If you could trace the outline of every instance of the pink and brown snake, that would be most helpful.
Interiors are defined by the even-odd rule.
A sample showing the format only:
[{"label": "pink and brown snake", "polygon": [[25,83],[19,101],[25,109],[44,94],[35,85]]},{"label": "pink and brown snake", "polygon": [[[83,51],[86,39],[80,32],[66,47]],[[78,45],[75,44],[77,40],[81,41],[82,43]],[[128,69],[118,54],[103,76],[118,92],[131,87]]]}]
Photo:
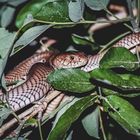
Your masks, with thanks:
[{"label": "pink and brown snake", "polygon": [[[133,54],[136,54],[136,52],[138,48],[137,48],[140,44],[140,33],[131,33],[133,34],[128,35],[117,42],[117,43],[112,46],[113,47],[124,47],[131,51]],[[101,60],[105,53],[103,52],[101,53],[99,53],[93,56],[91,55],[88,56],[88,62],[85,66],[80,69],[87,72],[89,72],[99,67],[100,60]]]},{"label": "pink and brown snake", "polygon": [[[29,104],[34,102],[40,99],[45,95],[46,95],[49,90],[50,86],[45,79],[48,74],[55,68],[72,68],[81,67],[81,70],[88,72],[95,69],[99,67],[99,63],[101,59],[104,54],[99,54],[92,56],[87,56],[83,53],[79,52],[75,52],[59,54],[53,55],[53,52],[49,51],[51,52],[45,52],[38,54],[36,54],[25,60],[17,66],[5,76],[7,84],[8,83],[10,83],[14,81],[18,80],[23,77],[26,76],[26,81],[20,85],[8,91],[7,98],[8,101],[11,107],[14,111],[16,111],[28,105]],[[131,52],[134,52],[134,47],[139,45],[140,43],[140,33],[134,33],[125,37],[116,43],[113,47],[121,46],[133,51]],[[50,63],[51,66],[43,64],[39,62],[45,63],[46,62]],[[2,99],[2,95],[0,98]]]},{"label": "pink and brown snake", "polygon": [[[99,63],[104,54],[104,53],[93,55],[95,56],[89,55],[88,56],[83,53],[79,52],[72,52],[68,53],[56,54],[52,51],[48,52],[49,51],[41,53],[35,54],[22,62],[18,65],[11,71],[5,76],[6,82],[8,84],[10,84],[21,79],[25,78],[25,82],[7,91],[7,93],[6,97],[9,104],[11,108],[15,111],[19,110],[30,104],[36,102],[34,101],[38,101],[48,94],[49,90],[51,90],[51,85],[49,85],[46,79],[47,75],[55,69],[58,68],[75,68],[80,67],[82,71],[83,70],[87,72],[88,72],[95,69],[99,67]],[[128,49],[134,53],[136,52],[136,47],[134,46],[139,46],[140,42],[140,33],[134,33],[125,37],[116,43],[113,47],[118,47],[118,46],[127,48]],[[61,102],[66,95],[62,93],[59,94],[54,98],[53,99],[47,106],[46,112],[43,114],[48,114],[55,110],[56,108]],[[1,100],[5,101],[5,97],[3,93],[1,91],[0,94],[0,100]],[[6,128],[1,130],[0,131],[2,132],[0,135],[1,135],[5,132],[8,127],[4,127],[7,125],[5,125],[1,128]],[[16,121],[13,123],[11,123],[11,125],[15,123]],[[47,102],[44,103],[47,104]]]},{"label": "pink and brown snake", "polygon": [[[65,55],[60,54],[55,54],[55,57],[52,58],[53,63],[54,62],[53,66],[54,67],[48,65],[49,60],[53,55],[53,53],[51,52],[42,52],[44,53],[36,54],[25,60],[17,66],[5,76],[6,80],[6,83],[10,84],[11,83],[20,79],[26,76],[25,81],[25,82],[7,91],[8,92],[5,98],[4,94],[1,91],[0,95],[1,93],[0,99],[4,101],[6,97],[11,108],[15,111],[16,111],[28,105],[29,104],[39,100],[40,99],[45,95],[46,95],[50,88],[50,86],[47,82],[46,78],[49,73],[56,67],[58,61],[60,62],[59,58],[60,58],[64,61],[61,61],[61,68],[69,68],[71,65],[71,68],[78,67],[80,67],[86,64],[87,62],[87,58],[84,53],[79,52],[77,53],[73,52],[69,53],[65,53]],[[54,60],[55,58],[56,62],[55,63]],[[67,64],[66,66],[66,62],[68,62]],[[63,55],[63,60],[62,58]]]}]

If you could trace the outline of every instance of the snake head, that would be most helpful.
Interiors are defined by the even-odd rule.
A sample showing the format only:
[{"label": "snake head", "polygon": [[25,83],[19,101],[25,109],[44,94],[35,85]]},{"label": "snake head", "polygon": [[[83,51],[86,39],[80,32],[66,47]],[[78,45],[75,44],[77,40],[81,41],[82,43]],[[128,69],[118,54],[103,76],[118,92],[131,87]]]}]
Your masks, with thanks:
[{"label": "snake head", "polygon": [[87,62],[88,60],[87,56],[82,52],[66,52],[62,54],[59,54],[54,57],[50,60],[50,64],[55,68],[75,68],[84,66]]}]

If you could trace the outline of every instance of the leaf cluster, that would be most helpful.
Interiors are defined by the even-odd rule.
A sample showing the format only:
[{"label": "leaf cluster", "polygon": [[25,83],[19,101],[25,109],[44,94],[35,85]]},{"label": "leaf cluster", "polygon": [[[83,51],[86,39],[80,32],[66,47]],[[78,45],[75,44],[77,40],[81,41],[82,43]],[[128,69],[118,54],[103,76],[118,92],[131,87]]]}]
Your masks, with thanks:
[{"label": "leaf cluster", "polygon": [[[72,138],[74,132],[72,128],[75,127],[74,122],[80,119],[81,122],[88,135],[97,139],[106,137],[103,126],[104,122],[102,122],[102,115],[105,112],[129,133],[139,137],[140,135],[140,112],[126,99],[137,98],[140,94],[140,76],[133,73],[137,70],[139,70],[139,62],[137,56],[133,54],[128,50],[122,47],[110,48],[100,62],[100,67],[88,73],[85,72],[79,69],[61,69],[53,71],[46,80],[56,89],[63,91],[69,95],[73,95],[75,98],[71,101],[61,106],[61,108],[56,109],[51,115],[44,120],[43,124],[57,113],[52,129],[49,134],[47,140],[72,139]],[[1,87],[6,90],[6,84],[4,78],[4,71],[8,60],[22,49],[28,45],[40,35],[48,29],[57,27],[61,28],[74,26],[78,24],[97,23],[94,13],[88,13],[89,9],[93,12],[94,11],[106,10],[109,0],[33,0],[29,1],[25,0],[20,2],[16,0],[0,0],[1,7],[0,14],[1,19],[0,38],[0,66]],[[86,48],[87,46],[91,48],[92,52],[99,50],[101,46],[95,42],[91,36],[80,36],[76,34],[72,34],[72,39],[75,44]],[[5,104],[1,104],[0,109],[0,125],[2,125],[6,118],[12,113],[15,114]],[[9,26],[13,19],[17,9],[22,4],[22,8],[16,16],[15,24],[19,29],[15,32],[10,32],[4,28]],[[26,139],[31,132],[30,131],[19,136],[19,134],[13,139]],[[23,126],[38,125],[36,119],[31,119]],[[122,73],[117,71],[118,68],[126,71]],[[92,112],[85,113],[89,108]],[[99,132],[101,129],[102,135]]]}]

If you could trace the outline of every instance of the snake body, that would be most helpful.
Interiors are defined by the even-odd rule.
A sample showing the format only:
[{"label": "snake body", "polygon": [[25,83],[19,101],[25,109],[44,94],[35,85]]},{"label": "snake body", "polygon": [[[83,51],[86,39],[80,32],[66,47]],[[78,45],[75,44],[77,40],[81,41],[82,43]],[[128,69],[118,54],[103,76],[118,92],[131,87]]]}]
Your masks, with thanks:
[{"label": "snake body", "polygon": [[[6,82],[9,83],[10,83],[23,77],[24,76],[26,76],[26,78],[25,82],[9,90],[7,94],[8,95],[7,98],[9,104],[14,111],[16,111],[26,106],[31,103],[40,99],[45,95],[46,95],[50,87],[47,82],[46,78],[45,77],[54,69],[50,66],[46,66],[40,63],[43,63],[48,62],[51,57],[54,54],[51,52],[43,52],[45,53],[37,54],[36,54],[29,58],[24,61],[14,68],[13,71],[9,72],[6,76]],[[78,67],[85,65],[87,62],[87,58],[84,53],[75,53],[71,52],[73,53],[67,53],[64,55],[66,59],[67,61],[67,65],[61,65],[61,68]],[[4,97],[2,91],[1,94],[0,98],[1,100],[5,100],[5,95]],[[57,58],[61,57],[61,55],[56,55],[58,56]],[[82,61],[79,61],[80,57]],[[69,59],[67,59],[67,58],[71,58]]]},{"label": "snake body", "polygon": [[13,89],[11,89],[8,93],[7,99],[10,105],[14,111],[16,111],[31,103],[40,99],[47,93],[49,89],[49,85],[45,79],[48,74],[53,70],[51,67],[47,67],[43,65],[45,64],[38,63],[38,64],[33,65],[29,72],[27,76],[27,81],[22,84],[18,86]]},{"label": "snake body", "polygon": [[[128,49],[134,54],[136,53],[136,51],[137,47],[135,47],[140,45],[140,33],[133,33],[129,35],[128,35],[120,40],[115,44],[114,43],[113,47],[124,47]],[[100,60],[101,60],[105,53],[103,52],[98,54],[97,54],[93,56],[92,55],[88,56],[88,62],[85,66],[80,69],[87,72],[89,72],[99,67]]]},{"label": "snake body", "polygon": [[50,57],[54,54],[52,51],[46,51],[44,52],[35,54],[32,56],[28,58],[15,67],[13,70],[6,74],[5,79],[6,79],[6,83],[9,84],[15,81],[19,81],[17,80],[22,79],[25,78],[26,80],[26,76],[30,69],[33,65],[40,62],[44,63],[48,61]]},{"label": "snake body", "polygon": [[140,44],[140,33],[133,33],[129,35],[128,35],[117,42],[113,47],[118,47],[118,46],[127,48],[128,49],[133,53],[136,53],[136,48],[134,48]]},{"label": "snake body", "polygon": [[[49,90],[49,86],[46,80],[44,80],[47,75],[54,69],[52,68],[69,68],[82,67],[81,69],[87,72],[99,67],[99,63],[104,54],[104,53],[99,54],[92,56],[87,56],[83,53],[79,52],[66,53],[53,56],[50,60],[50,58],[53,54],[53,52],[45,52],[40,54],[36,54],[22,62],[12,71],[6,75],[6,82],[9,83],[22,77],[27,75],[27,77],[26,81],[22,84],[8,91],[8,98],[7,98],[10,105],[15,111],[20,109],[29,104],[42,98],[48,91]],[[132,34],[125,37],[115,44],[113,47],[122,46],[131,49],[140,44],[140,34],[138,33],[136,34]],[[44,62],[49,61],[49,62],[53,67],[42,65],[44,64],[35,64],[39,62]]]}]

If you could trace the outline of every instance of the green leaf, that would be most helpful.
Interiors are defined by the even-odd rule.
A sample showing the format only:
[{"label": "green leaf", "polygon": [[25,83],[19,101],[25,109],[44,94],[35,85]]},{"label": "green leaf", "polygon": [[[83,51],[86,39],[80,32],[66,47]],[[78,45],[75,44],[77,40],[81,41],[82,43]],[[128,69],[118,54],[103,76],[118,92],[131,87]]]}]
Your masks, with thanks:
[{"label": "green leaf", "polygon": [[104,83],[110,85],[116,86],[116,87],[121,89],[124,90],[133,90],[131,89],[136,90],[140,90],[140,76],[129,74],[127,74],[127,78],[126,80],[126,75],[117,74],[114,72],[108,69],[96,69],[90,73],[92,78]]},{"label": "green leaf", "polygon": [[6,64],[7,62],[8,56],[12,48],[11,48],[14,42],[15,37],[15,33],[10,33],[6,30],[4,28],[0,28],[0,45],[1,43],[0,52],[0,67],[1,65],[0,70],[0,78],[1,78]]},{"label": "green leaf", "polygon": [[90,40],[90,38],[86,36],[87,37],[83,37],[75,34],[72,34],[72,39],[75,44],[79,45],[83,45],[83,46],[87,45],[91,47],[92,50],[96,50],[99,49],[99,45],[96,43]]},{"label": "green leaf", "polygon": [[121,67],[126,68],[128,70],[133,70],[137,68],[138,66],[138,62],[137,57],[133,54],[127,49],[123,47],[116,47],[109,49],[109,50],[103,57],[100,62],[100,67],[102,68],[106,68]]},{"label": "green leaf", "polygon": [[42,0],[33,0],[31,1],[26,5],[22,8],[17,17],[16,21],[16,25],[17,27],[21,27],[23,25],[24,21],[29,14],[33,16],[34,20],[35,19],[51,22],[62,22],[71,21],[69,20],[68,11],[68,7],[67,0],[44,0],[46,1]]},{"label": "green leaf", "polygon": [[126,91],[128,92],[118,91],[114,91],[109,89],[103,88],[102,89],[103,93],[107,96],[110,95],[114,95],[128,97],[132,98],[135,97],[140,96],[140,93],[133,93],[132,91],[130,92]]},{"label": "green leaf", "polygon": [[68,109],[59,119],[58,121],[51,132],[50,133],[48,139],[49,140],[60,140],[58,139],[63,140],[64,138],[66,133],[70,127],[72,123],[78,119],[82,112],[90,106],[94,104],[94,101],[98,98],[95,96],[91,96],[93,95],[82,98],[76,102],[69,108]]},{"label": "green leaf", "polygon": [[81,20],[83,16],[84,6],[83,7],[84,3],[82,0],[76,0],[74,1],[70,1],[68,5],[69,11],[69,16],[70,18],[73,22],[77,22]]},{"label": "green leaf", "polygon": [[91,90],[94,89],[94,84],[93,86],[90,82],[90,74],[83,71],[79,69],[60,69],[53,71],[48,77],[48,82],[56,89],[66,91],[74,92],[79,93],[83,93]]},{"label": "green leaf", "polygon": [[52,0],[55,2],[50,2],[44,5],[43,6],[41,10],[42,11],[40,11],[36,14],[34,18],[36,19],[45,20],[43,21],[58,22],[66,22],[71,20],[69,20],[68,9],[68,5],[67,0]]},{"label": "green leaf", "polygon": [[98,139],[99,139],[99,110],[98,106],[95,110],[82,119],[82,123],[84,127],[84,128],[89,135],[90,136],[94,137]]},{"label": "green leaf", "polygon": [[86,5],[91,9],[93,10],[97,10],[98,11],[106,8],[110,0],[84,0]]},{"label": "green leaf", "polygon": [[41,25],[39,26],[35,26],[31,28],[30,28],[22,34],[20,38],[15,42],[12,53],[10,54],[13,55],[20,50],[26,46],[39,36],[41,34],[47,30],[47,29],[51,27],[51,25]]},{"label": "green leaf", "polygon": [[56,116],[55,120],[53,124],[53,127],[55,127],[55,126],[58,122],[58,121],[63,114],[74,104],[76,104],[74,103],[81,99],[82,98],[77,98],[75,97],[72,101],[68,103],[60,110],[59,111]]},{"label": "green leaf", "polygon": [[132,106],[129,102],[122,98],[114,95],[109,95],[111,96],[107,96],[103,103],[104,108],[106,112],[108,112],[111,117],[124,128],[127,132],[135,135],[140,136],[140,112],[135,109],[134,106]]},{"label": "green leaf", "polygon": [[12,110],[8,109],[4,104],[0,103],[0,127],[2,125],[4,120],[12,113]]},{"label": "green leaf", "polygon": [[6,27],[10,24],[13,19],[14,14],[15,12],[15,8],[11,7],[7,7],[3,13],[2,12],[1,21],[1,25],[2,27]]},{"label": "green leaf", "polygon": [[35,16],[35,13],[36,15],[38,11],[39,12],[44,4],[45,4],[45,1],[41,0],[33,0],[31,1],[24,6],[20,11],[17,17],[16,21],[16,25],[19,29],[24,23],[25,18],[26,19],[29,14]]},{"label": "green leaf", "polygon": [[4,29],[5,28],[0,28],[0,45],[1,43],[0,52],[0,58],[3,59],[7,56],[10,49],[13,43],[15,35],[15,33],[11,33]]}]

